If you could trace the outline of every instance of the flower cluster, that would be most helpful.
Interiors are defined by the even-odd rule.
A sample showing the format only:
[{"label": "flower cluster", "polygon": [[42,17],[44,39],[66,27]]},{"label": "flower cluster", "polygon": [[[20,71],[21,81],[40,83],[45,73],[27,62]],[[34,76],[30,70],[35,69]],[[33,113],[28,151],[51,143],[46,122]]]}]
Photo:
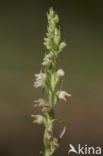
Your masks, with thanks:
[{"label": "flower cluster", "polygon": [[35,74],[36,80],[35,78],[34,87],[36,88],[40,87],[44,87],[45,83],[46,75],[45,73],[41,73],[39,74]]},{"label": "flower cluster", "polygon": [[43,59],[42,65],[46,67],[47,66],[48,67],[52,64],[52,60],[53,56],[52,52],[46,55],[45,56]]},{"label": "flower cluster", "polygon": [[61,88],[58,88],[57,90],[57,86],[58,82],[60,85],[58,86],[61,86],[62,80],[62,78],[64,75],[65,74],[63,69],[57,69],[57,60],[58,56],[62,50],[63,50],[66,45],[66,43],[65,42],[61,42],[61,34],[59,22],[59,18],[57,14],[53,11],[53,8],[50,8],[50,10],[48,14],[47,15],[48,20],[48,24],[46,36],[44,39],[44,45],[45,45],[48,52],[46,52],[45,56],[43,59],[41,72],[39,74],[35,74],[35,78],[34,87],[36,88],[41,87],[46,94],[47,94],[47,98],[46,99],[42,98],[39,99],[34,101],[34,107],[36,108],[40,108],[41,110],[42,115],[32,115],[33,119],[33,123],[42,124],[44,124],[45,128],[44,135],[44,140],[45,156],[52,156],[55,151],[60,145],[60,140],[64,134],[65,132],[65,127],[59,137],[55,137],[53,134],[53,124],[55,119],[54,108],[55,110],[55,105],[59,100],[63,100],[66,102],[69,97],[70,99],[71,95],[65,91],[62,91]]}]

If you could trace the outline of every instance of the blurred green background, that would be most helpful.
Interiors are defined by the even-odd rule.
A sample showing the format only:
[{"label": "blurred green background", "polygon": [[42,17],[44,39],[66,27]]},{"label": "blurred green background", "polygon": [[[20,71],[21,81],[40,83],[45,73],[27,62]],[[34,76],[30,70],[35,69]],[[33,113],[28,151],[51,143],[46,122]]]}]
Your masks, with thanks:
[{"label": "blurred green background", "polygon": [[[61,146],[55,155],[63,156],[67,156],[70,143],[74,145],[80,144],[84,145],[85,144],[97,146],[103,145],[103,72],[103,0],[83,0],[71,0],[66,1],[60,0],[31,0],[27,1],[21,0],[0,1],[0,156],[39,156],[39,151],[43,149],[42,141],[43,129],[43,126],[33,125],[30,115],[32,112],[37,113],[33,108],[33,100],[39,98],[41,95],[41,89],[33,89],[34,74],[40,71],[42,59],[46,50],[43,45],[43,41],[46,31],[47,24],[46,13],[51,5],[52,5],[59,15],[62,29],[62,38],[67,42],[68,46],[61,55],[59,59],[59,67],[63,67],[65,74],[63,89],[71,93],[72,97],[71,102],[66,103],[62,102],[56,106],[56,117],[65,121],[67,128],[67,132],[63,138]],[[60,131],[62,125],[57,124],[56,131],[57,135]]]}]

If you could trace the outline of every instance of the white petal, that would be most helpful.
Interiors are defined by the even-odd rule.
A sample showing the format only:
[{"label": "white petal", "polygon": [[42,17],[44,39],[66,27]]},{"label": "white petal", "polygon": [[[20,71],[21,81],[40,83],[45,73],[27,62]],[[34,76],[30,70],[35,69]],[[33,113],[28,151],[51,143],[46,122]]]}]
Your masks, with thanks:
[{"label": "white petal", "polygon": [[57,72],[58,76],[62,77],[63,75],[64,77],[64,71],[61,69],[60,68]]}]

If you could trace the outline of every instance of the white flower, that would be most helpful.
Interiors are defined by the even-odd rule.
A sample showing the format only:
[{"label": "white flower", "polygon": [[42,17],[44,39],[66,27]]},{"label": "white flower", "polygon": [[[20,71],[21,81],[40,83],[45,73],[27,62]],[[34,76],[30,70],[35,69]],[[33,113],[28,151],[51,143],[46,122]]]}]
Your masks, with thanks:
[{"label": "white flower", "polygon": [[51,60],[50,60],[46,58],[47,59],[43,60],[42,65],[45,66],[49,66],[51,64]]},{"label": "white flower", "polygon": [[46,75],[45,73],[41,73],[39,74],[35,74],[36,80],[35,78],[34,87],[36,88],[40,87],[44,87],[45,83]]},{"label": "white flower", "polygon": [[51,60],[53,55],[54,54],[50,53],[46,55],[45,56],[42,63],[43,66],[50,66],[51,62],[52,64],[52,60]]},{"label": "white flower", "polygon": [[36,107],[41,107],[45,106],[45,100],[41,99],[37,99],[39,100],[34,100],[35,105],[33,106]]},{"label": "white flower", "polygon": [[60,52],[66,47],[66,43],[65,42],[61,42],[59,46],[59,50]]},{"label": "white flower", "polygon": [[62,100],[67,101],[67,98],[71,98],[69,97],[73,96],[65,91],[60,91],[59,95],[59,99],[64,99]]},{"label": "white flower", "polygon": [[43,119],[42,115],[33,115],[32,113],[32,116],[34,119],[33,123],[42,124],[43,123]]},{"label": "white flower", "polygon": [[63,75],[64,77],[64,71],[61,69],[60,68],[57,72],[58,76],[62,77]]}]

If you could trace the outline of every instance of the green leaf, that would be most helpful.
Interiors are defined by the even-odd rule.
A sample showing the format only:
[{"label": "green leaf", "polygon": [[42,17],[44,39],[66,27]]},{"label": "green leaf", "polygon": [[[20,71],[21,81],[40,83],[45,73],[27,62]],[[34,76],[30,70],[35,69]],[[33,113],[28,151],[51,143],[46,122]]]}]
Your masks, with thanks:
[{"label": "green leaf", "polygon": [[46,128],[48,124],[48,123],[46,118],[44,116],[43,118],[43,122],[45,126]]},{"label": "green leaf", "polygon": [[59,137],[59,139],[63,139],[62,138],[64,135],[66,131],[66,127],[65,125]]}]

